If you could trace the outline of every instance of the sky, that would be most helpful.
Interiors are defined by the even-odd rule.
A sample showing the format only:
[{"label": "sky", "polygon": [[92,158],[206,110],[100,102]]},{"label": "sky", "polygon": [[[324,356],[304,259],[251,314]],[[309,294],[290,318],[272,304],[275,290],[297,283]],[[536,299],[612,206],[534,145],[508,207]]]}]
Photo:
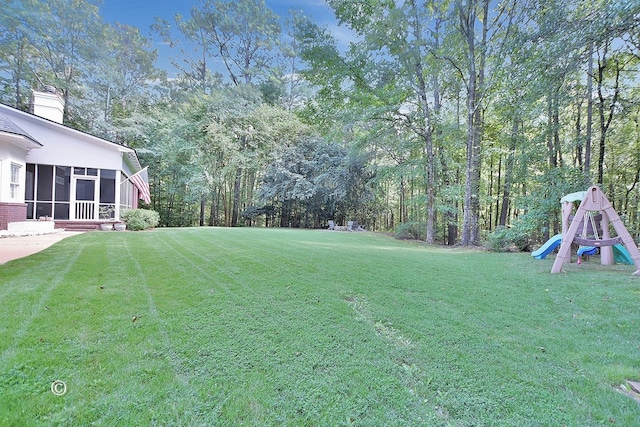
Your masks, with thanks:
[{"label": "sky", "polygon": [[[111,23],[116,21],[127,24],[136,26],[142,30],[146,30],[154,21],[155,16],[172,19],[177,12],[186,16],[193,5],[197,4],[197,0],[103,0],[101,8],[101,14],[106,21]],[[336,23],[332,11],[324,0],[265,0],[266,5],[280,16],[287,16],[289,9],[300,9],[323,25]]]},{"label": "sky", "polygon": [[[175,14],[180,14],[187,17],[192,6],[198,4],[198,0],[103,0],[100,10],[100,14],[106,22],[111,23],[118,22],[139,28],[142,35],[153,40],[154,48],[158,49],[160,58],[156,65],[161,68],[170,70],[169,56],[176,55],[169,47],[163,44],[159,36],[151,32],[150,27],[155,21],[155,17],[164,18],[173,23]],[[265,0],[266,5],[281,17],[286,17],[291,9],[301,10],[321,26],[327,26],[338,40],[345,40],[349,38],[346,29],[339,27],[333,13],[332,9],[327,5],[325,0]]]}]

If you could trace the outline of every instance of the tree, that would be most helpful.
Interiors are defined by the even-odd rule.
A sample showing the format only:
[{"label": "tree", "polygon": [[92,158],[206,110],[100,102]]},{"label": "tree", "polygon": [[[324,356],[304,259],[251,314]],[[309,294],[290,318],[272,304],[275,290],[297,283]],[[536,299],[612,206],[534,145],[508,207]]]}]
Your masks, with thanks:
[{"label": "tree", "polygon": [[65,116],[67,116],[71,105],[70,101],[72,91],[79,95],[82,91],[81,84],[87,77],[92,64],[98,59],[103,46],[105,26],[99,15],[97,4],[84,0],[53,0],[45,2],[34,0],[23,0],[19,2],[10,0],[9,5],[19,23],[20,35],[28,40],[31,46],[37,53],[31,60],[30,65],[31,70],[40,85],[53,85],[61,92],[65,101]]},{"label": "tree", "polygon": [[152,48],[150,41],[141,35],[138,28],[116,23],[105,28],[104,37],[105,50],[92,66],[88,81],[87,87],[92,89],[91,97],[82,102],[83,109],[91,112],[87,120],[91,122],[93,128],[99,128],[103,136],[121,143],[135,146],[135,139],[127,141],[122,136],[125,132],[119,132],[120,125],[126,128],[124,119],[134,116],[139,112],[144,114],[150,103],[155,86],[163,78],[163,73],[154,66],[159,52]]},{"label": "tree", "polygon": [[[217,71],[213,71],[209,61],[214,57],[206,28],[200,21],[200,10],[195,5],[191,10],[188,20],[178,13],[174,18],[181,35],[187,41],[193,43],[190,52],[181,47],[181,58],[171,60],[172,64],[181,71],[183,84],[186,89],[198,88],[203,93],[208,93],[214,88],[219,86],[223,76]],[[152,29],[162,37],[163,41],[174,47],[182,43],[181,39],[172,34],[170,22],[163,18],[156,17]]]},{"label": "tree", "polygon": [[[371,128],[372,133],[384,127],[391,129],[400,127],[415,135],[423,144],[427,221],[426,230],[426,240],[432,243],[435,239],[434,226],[435,222],[436,168],[434,133],[440,108],[440,68],[437,60],[440,48],[440,29],[446,4],[410,1],[401,6],[389,1],[377,1],[364,3],[341,0],[333,0],[328,3],[333,7],[340,22],[348,25],[361,39],[351,44],[350,51],[343,56],[336,50],[328,36],[315,37],[320,31],[300,26],[301,31],[306,31],[307,44],[304,48],[304,57],[312,64],[312,71],[307,73],[316,83],[324,85],[325,94],[339,97],[340,88],[347,87],[349,101],[348,107],[358,109],[371,122],[377,121],[380,126]],[[334,77],[327,79],[329,73]]]},{"label": "tree", "polygon": [[[196,38],[201,44],[203,54],[202,67],[209,53],[221,60],[229,78],[234,86],[249,85],[256,79],[268,76],[270,69],[269,64],[277,53],[276,44],[281,30],[277,15],[267,8],[263,0],[240,0],[236,2],[230,2],[206,0],[197,7],[192,8],[190,21],[182,26],[182,32]],[[235,226],[238,222],[240,210],[241,187],[244,171],[240,162],[235,174],[234,191],[231,224]],[[240,152],[248,148],[248,134],[243,133],[239,136],[241,143]],[[204,68],[202,80],[207,72]]]},{"label": "tree", "polygon": [[326,224],[327,220],[339,217],[344,220],[348,213],[355,214],[360,206],[367,202],[367,184],[371,177],[367,175],[363,160],[354,155],[340,145],[315,136],[303,135],[299,140],[289,145],[281,145],[274,148],[272,162],[268,164],[259,189],[260,199],[268,205],[278,206],[281,226],[294,226],[317,227]]},{"label": "tree", "polygon": [[15,13],[16,4],[8,4],[6,13],[0,14],[0,84],[2,84],[2,90],[0,93],[0,100],[12,105],[16,108],[25,108],[28,103],[28,89],[31,85],[30,80],[33,80],[33,75],[30,71],[29,66],[30,57],[35,54],[33,51],[29,42],[21,30],[20,22]]},{"label": "tree", "polygon": [[193,8],[191,14],[194,24],[203,31],[212,49],[212,55],[222,61],[229,77],[235,86],[242,83],[249,84],[256,78],[267,76],[270,70],[269,65],[272,61],[276,53],[277,41],[281,31],[278,16],[266,7],[264,0],[213,1],[207,0],[197,8]]}]

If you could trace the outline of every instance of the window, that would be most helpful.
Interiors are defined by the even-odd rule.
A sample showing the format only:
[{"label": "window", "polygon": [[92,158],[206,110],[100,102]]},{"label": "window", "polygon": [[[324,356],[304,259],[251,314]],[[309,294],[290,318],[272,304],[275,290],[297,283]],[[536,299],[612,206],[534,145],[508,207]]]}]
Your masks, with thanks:
[{"label": "window", "polygon": [[20,172],[21,166],[17,164],[12,163],[10,171],[10,199],[19,199],[20,179]]}]

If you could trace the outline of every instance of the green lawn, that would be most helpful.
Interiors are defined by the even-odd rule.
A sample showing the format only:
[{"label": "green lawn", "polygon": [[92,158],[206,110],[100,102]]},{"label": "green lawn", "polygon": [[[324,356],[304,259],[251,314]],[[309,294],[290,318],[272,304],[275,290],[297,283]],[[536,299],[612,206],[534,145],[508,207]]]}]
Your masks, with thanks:
[{"label": "green lawn", "polygon": [[[550,275],[553,257],[538,262],[527,254],[507,254],[437,248],[402,242],[377,234],[276,229],[248,229],[192,228],[120,233],[89,233],[69,238],[40,253],[0,267],[0,425],[210,425],[513,426],[637,426],[640,422],[640,404],[617,391],[626,379],[640,380],[640,278],[631,276],[634,266],[601,267],[596,261],[565,266],[566,274]],[[65,381],[67,393],[58,397],[50,391],[53,380]]]}]

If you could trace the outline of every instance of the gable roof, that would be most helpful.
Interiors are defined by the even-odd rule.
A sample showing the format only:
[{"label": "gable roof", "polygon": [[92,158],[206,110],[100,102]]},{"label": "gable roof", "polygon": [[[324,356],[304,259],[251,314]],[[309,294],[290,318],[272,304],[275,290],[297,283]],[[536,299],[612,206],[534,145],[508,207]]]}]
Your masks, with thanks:
[{"label": "gable roof", "polygon": [[[50,145],[50,140],[46,138],[45,144],[39,142],[44,136],[43,132],[52,131],[59,135],[65,135],[95,146],[101,147],[108,150],[119,152],[121,156],[123,165],[123,169],[127,170],[127,174],[133,174],[143,170],[135,150],[120,144],[86,133],[56,122],[0,103],[0,136],[3,132],[6,134],[17,136],[29,141],[27,148],[43,148]],[[23,129],[25,128],[31,129],[31,135]],[[22,124],[20,126],[15,123],[16,121]],[[34,133],[36,137],[32,136]]]},{"label": "gable roof", "polygon": [[17,136],[27,140],[25,145],[29,148],[33,148],[42,147],[42,144],[17,125],[4,115],[0,113],[0,133],[5,133]]}]

